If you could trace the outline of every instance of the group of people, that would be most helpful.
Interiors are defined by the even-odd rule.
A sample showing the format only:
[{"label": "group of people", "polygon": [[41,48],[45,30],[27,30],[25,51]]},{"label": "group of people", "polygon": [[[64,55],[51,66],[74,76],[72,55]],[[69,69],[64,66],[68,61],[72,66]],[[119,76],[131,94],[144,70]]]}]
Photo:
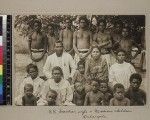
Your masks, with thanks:
[{"label": "group of people", "polygon": [[[33,28],[34,28],[28,38],[30,56],[33,62],[27,66],[26,70],[28,74],[26,78],[21,82],[19,89],[20,94],[16,97],[15,102],[16,105],[33,106],[39,105],[52,106],[72,105],[83,106],[83,105],[88,106],[137,106],[146,104],[146,94],[140,87],[142,80],[141,74],[137,73],[134,67],[131,62],[141,52],[141,48],[132,38],[128,27],[121,24],[116,24],[116,28],[114,30],[110,30],[106,29],[106,20],[98,20],[95,33],[91,32],[88,27],[88,19],[84,16],[79,17],[79,26],[78,30],[74,31],[71,30],[72,22],[68,17],[65,21],[65,25],[64,29],[60,30],[59,37],[54,35],[54,27],[51,23],[47,27],[48,33],[46,33],[41,30],[42,26],[41,22],[37,20],[34,23]],[[137,47],[137,51],[133,54],[132,49]]]}]

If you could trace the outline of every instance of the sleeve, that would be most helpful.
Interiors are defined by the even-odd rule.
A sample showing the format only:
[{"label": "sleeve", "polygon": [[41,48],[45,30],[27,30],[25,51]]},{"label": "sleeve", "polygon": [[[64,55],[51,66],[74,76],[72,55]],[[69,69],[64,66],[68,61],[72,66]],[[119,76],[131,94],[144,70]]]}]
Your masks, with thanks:
[{"label": "sleeve", "polygon": [[49,81],[46,81],[43,85],[43,87],[40,94],[41,94],[41,98],[45,100],[46,99],[46,95],[49,90]]},{"label": "sleeve", "polygon": [[131,74],[136,73],[136,71],[134,67],[132,67],[134,66],[130,64],[130,68]]},{"label": "sleeve", "polygon": [[69,55],[69,62],[71,70],[70,78],[71,77],[72,78],[76,70],[76,67],[75,62],[72,57],[73,56]]},{"label": "sleeve", "polygon": [[73,98],[73,91],[72,91],[70,83],[67,81],[67,86],[66,90],[67,88],[66,93],[67,91],[66,96],[66,101],[64,102],[72,102]]},{"label": "sleeve", "polygon": [[109,82],[111,87],[113,87],[113,85],[115,85],[117,83],[115,78],[114,69],[113,71],[113,66],[111,66],[109,72]]},{"label": "sleeve", "polygon": [[43,68],[43,72],[44,74],[47,78],[51,78],[52,77],[51,74],[51,70],[50,72],[51,65],[50,60],[51,62],[51,58],[50,55],[47,59]]},{"label": "sleeve", "polygon": [[88,106],[89,104],[89,93],[87,93],[85,97],[84,106]]}]

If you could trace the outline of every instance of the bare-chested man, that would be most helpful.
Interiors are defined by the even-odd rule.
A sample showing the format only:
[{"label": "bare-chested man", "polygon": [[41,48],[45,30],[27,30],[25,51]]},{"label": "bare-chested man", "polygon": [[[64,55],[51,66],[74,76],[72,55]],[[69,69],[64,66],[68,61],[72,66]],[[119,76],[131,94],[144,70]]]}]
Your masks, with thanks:
[{"label": "bare-chested man", "polygon": [[34,64],[36,64],[38,68],[39,72],[39,76],[43,76],[43,68],[46,58],[47,42],[47,36],[43,33],[41,31],[42,24],[39,20],[35,20],[33,26],[33,31],[29,36],[29,42],[28,40],[29,48],[30,56]]},{"label": "bare-chested man", "polygon": [[48,50],[48,55],[50,55],[54,53],[55,51],[54,52],[54,47],[56,40],[56,38],[54,34],[54,26],[51,24],[50,23],[47,27],[48,33],[47,32],[48,42],[48,48],[47,52]]},{"label": "bare-chested man", "polygon": [[65,29],[61,31],[60,32],[59,40],[63,41],[64,49],[64,50],[70,54],[70,55],[74,56],[73,43],[73,31],[71,29],[71,21],[68,17],[65,21]]},{"label": "bare-chested man", "polygon": [[121,37],[122,30],[123,24],[121,21],[119,21],[115,23],[114,29],[111,34],[113,39],[113,41],[114,43],[119,41]]},{"label": "bare-chested man", "polygon": [[110,68],[110,67],[115,61],[115,60],[113,56],[112,49],[111,51],[112,47],[112,42],[111,35],[107,33],[105,33],[106,23],[106,21],[104,20],[99,20],[98,25],[98,33],[97,33],[93,36],[93,40],[97,43],[98,47],[101,49],[102,57],[103,57],[105,58],[107,62],[108,68]]},{"label": "bare-chested man", "polygon": [[75,53],[76,53],[74,58],[76,63],[76,65],[79,61],[80,60],[85,60],[91,52],[92,50],[91,43],[92,45],[92,35],[90,31],[88,29],[87,31],[88,22],[87,18],[83,16],[81,16],[79,20],[79,30],[74,32],[73,39],[73,46]]}]

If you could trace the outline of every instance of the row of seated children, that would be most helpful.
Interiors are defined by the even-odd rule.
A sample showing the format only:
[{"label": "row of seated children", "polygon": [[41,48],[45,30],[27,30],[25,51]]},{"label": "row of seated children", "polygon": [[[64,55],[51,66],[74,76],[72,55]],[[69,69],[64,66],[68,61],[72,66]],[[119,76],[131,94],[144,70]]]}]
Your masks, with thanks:
[{"label": "row of seated children", "polygon": [[[76,82],[74,86],[73,101],[72,101],[75,105],[80,106],[141,106],[146,104],[146,94],[142,89],[141,91],[140,87],[142,80],[142,79],[140,75],[141,74],[136,73],[132,74],[129,81],[130,81],[130,86],[126,91],[122,84],[118,83],[113,86],[113,89],[110,88],[107,82],[103,81],[104,82],[100,82],[97,80],[92,80],[90,85],[91,89],[86,94],[84,87],[84,85],[80,82]],[[22,105],[27,106],[36,106],[37,104],[37,100],[35,96],[33,94],[33,85],[29,84],[26,84],[24,87],[24,95],[22,98]],[[46,98],[47,104],[44,105],[51,106],[55,106],[56,104],[55,102],[57,98],[57,92],[53,90],[51,90],[47,93]]]}]

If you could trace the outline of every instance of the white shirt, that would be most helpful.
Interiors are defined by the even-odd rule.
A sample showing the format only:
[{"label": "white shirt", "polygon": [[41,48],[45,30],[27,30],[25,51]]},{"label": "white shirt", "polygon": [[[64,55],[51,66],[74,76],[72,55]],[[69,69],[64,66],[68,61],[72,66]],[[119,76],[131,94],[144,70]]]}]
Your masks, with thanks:
[{"label": "white shirt", "polygon": [[35,79],[34,80],[30,77],[26,77],[22,82],[19,87],[19,94],[15,99],[15,104],[18,105],[22,105],[22,98],[24,94],[24,88],[25,84],[32,84],[33,86],[34,91],[33,89],[33,95],[36,97],[41,97],[41,91],[44,84],[43,85],[44,81],[44,80],[39,77],[38,77]]},{"label": "white shirt", "polygon": [[[76,69],[75,63],[71,55],[65,52],[64,51],[61,57],[59,57],[55,54],[57,53],[55,53],[49,56],[48,57],[45,64],[43,68],[43,72],[46,76],[47,78],[51,78],[52,76],[52,71],[53,67],[57,66],[61,67],[64,75],[64,79],[68,79],[69,77],[73,77],[74,74]],[[71,74],[70,71],[70,67],[71,69]]]},{"label": "white shirt", "polygon": [[71,102],[73,98],[73,91],[72,91],[70,83],[66,80],[63,80],[63,79],[58,83],[55,82],[54,79],[49,79],[45,82],[42,92],[42,98],[43,100],[46,99],[46,95],[47,93],[50,89],[55,90],[58,94],[56,101],[56,105],[63,105],[68,103],[72,103]]},{"label": "white shirt", "polygon": [[34,80],[30,77],[28,77],[24,79],[20,85],[19,89],[20,88],[19,90],[20,94],[20,95],[24,95],[24,88],[25,84],[32,84],[34,89],[33,91],[33,95],[37,96],[35,97],[40,97],[40,93],[42,89],[44,81],[44,80],[39,77],[35,78]]},{"label": "white shirt", "polygon": [[113,64],[110,68],[109,75],[109,81],[113,86],[117,83],[120,83],[124,85],[124,86],[126,90],[129,86],[129,82],[130,84],[129,80],[131,75],[132,74],[136,72],[134,68],[130,63],[124,62],[121,64],[117,63]]}]

